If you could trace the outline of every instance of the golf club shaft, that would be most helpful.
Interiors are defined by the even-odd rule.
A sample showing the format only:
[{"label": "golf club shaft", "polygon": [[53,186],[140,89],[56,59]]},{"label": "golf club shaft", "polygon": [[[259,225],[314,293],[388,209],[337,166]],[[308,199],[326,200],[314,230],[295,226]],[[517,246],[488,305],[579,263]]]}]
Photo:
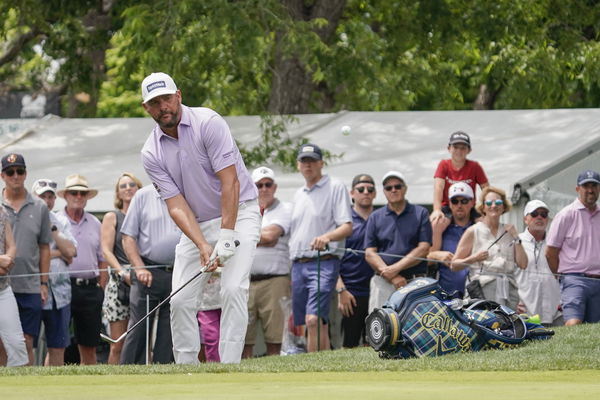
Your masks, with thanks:
[{"label": "golf club shaft", "polygon": [[[112,343],[117,343],[124,339],[127,335],[143,322],[158,309],[167,302],[175,295],[199,276],[203,273],[209,268],[216,262],[216,258],[211,261],[197,273],[176,290],[174,291],[143,317],[118,338],[117,339],[113,339],[102,333],[100,335],[102,339],[108,341]],[[239,246],[239,241],[235,240],[235,247]]]}]

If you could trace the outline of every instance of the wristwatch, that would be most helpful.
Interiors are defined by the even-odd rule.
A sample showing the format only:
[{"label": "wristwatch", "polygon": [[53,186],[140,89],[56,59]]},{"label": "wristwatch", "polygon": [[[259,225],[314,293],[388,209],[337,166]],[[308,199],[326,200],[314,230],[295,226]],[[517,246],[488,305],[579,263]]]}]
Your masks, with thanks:
[{"label": "wristwatch", "polygon": [[336,292],[339,294],[343,293],[341,292],[348,290],[344,287],[340,287],[342,288],[338,288],[337,287]]},{"label": "wristwatch", "polygon": [[39,283],[41,284],[39,285],[44,286],[48,287],[48,282],[46,281],[42,282]]}]

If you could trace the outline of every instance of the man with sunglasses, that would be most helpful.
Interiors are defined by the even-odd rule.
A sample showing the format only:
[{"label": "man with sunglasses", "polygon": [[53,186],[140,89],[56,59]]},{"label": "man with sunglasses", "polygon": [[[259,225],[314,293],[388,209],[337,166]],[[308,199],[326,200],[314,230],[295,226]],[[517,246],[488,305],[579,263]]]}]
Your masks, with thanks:
[{"label": "man with sunglasses", "polygon": [[365,239],[366,259],[375,272],[370,285],[369,311],[382,306],[397,288],[404,286],[414,278],[426,276],[428,262],[420,260],[426,257],[429,251],[432,239],[432,231],[428,212],[424,207],[412,204],[406,199],[407,185],[403,174],[397,171],[390,171],[384,175],[382,181],[385,195],[388,202],[386,206],[375,210],[368,219]]},{"label": "man with sunglasses", "polygon": [[338,308],[342,315],[341,329],[343,337],[343,348],[351,348],[359,346],[362,337],[364,344],[365,332],[365,320],[368,314],[369,290],[370,281],[373,275],[373,270],[365,260],[364,249],[364,242],[367,219],[373,211],[373,202],[376,196],[376,190],[374,180],[370,175],[364,174],[354,176],[350,193],[353,202],[352,213],[352,235],[346,239],[346,248],[361,251],[355,252],[347,251],[342,258],[340,266],[340,272],[336,287],[338,295]]},{"label": "man with sunglasses", "polygon": [[539,200],[532,200],[525,205],[524,216],[525,230],[519,235],[524,250],[527,255],[528,263],[526,270],[516,269],[515,273],[520,301],[517,310],[522,313],[527,313],[531,316],[539,315],[541,323],[546,326],[563,324],[562,314],[559,308],[561,302],[559,284],[552,274],[545,257],[546,243],[546,230],[549,220],[549,207],[543,202]]},{"label": "man with sunglasses", "polygon": [[247,358],[252,357],[258,327],[256,322],[261,321],[266,345],[267,355],[279,355],[283,336],[284,316],[279,300],[284,297],[290,298],[290,263],[288,246],[292,205],[281,201],[275,197],[277,186],[274,172],[269,168],[262,166],[253,171],[252,178],[256,185],[259,193],[258,199],[261,212],[263,216],[260,239],[258,243],[254,260],[251,269],[248,307],[249,319],[245,342],[243,357]]},{"label": "man with sunglasses", "polygon": [[579,173],[576,189],[578,196],[572,203],[557,213],[548,234],[546,256],[552,273],[561,273],[560,281],[563,317],[567,326],[575,325],[584,322],[600,322],[600,208],[597,203],[600,193],[600,175],[597,171],[587,170]]},{"label": "man with sunglasses", "polygon": [[347,190],[343,183],[322,173],[324,164],[321,150],[317,145],[308,143],[301,146],[297,154],[297,166],[305,181],[305,185],[295,192],[291,224],[290,255],[292,262],[292,295],[294,322],[296,326],[307,325],[307,351],[328,350],[330,346],[327,324],[329,317],[330,299],[338,277],[340,260],[334,251],[343,245],[343,240],[352,233],[351,201]]},{"label": "man with sunglasses", "polygon": [[451,214],[451,218],[439,218],[432,221],[433,240],[431,248],[427,258],[439,261],[434,265],[429,266],[434,268],[437,267],[439,285],[449,293],[456,292],[456,298],[464,298],[466,280],[469,273],[468,269],[457,271],[453,271],[447,266],[451,261],[460,239],[464,233],[474,222],[471,211],[474,206],[474,195],[472,187],[464,182],[459,182],[450,186],[448,193],[449,207]]},{"label": "man with sunglasses", "polygon": [[10,219],[15,239],[17,250],[14,267],[11,271],[10,275],[32,275],[27,277],[11,278],[11,286],[18,304],[22,328],[25,336],[29,359],[29,365],[33,364],[33,348],[39,334],[42,315],[42,305],[46,302],[48,295],[48,275],[50,264],[50,256],[51,228],[48,208],[42,201],[32,196],[25,188],[25,182],[27,175],[26,167],[23,155],[13,153],[4,156],[1,161],[2,167],[1,175],[5,185],[2,198],[2,203]]},{"label": "man with sunglasses", "polygon": [[82,365],[92,365],[97,363],[96,351],[99,341],[102,322],[102,306],[104,298],[104,289],[108,281],[107,263],[104,259],[101,247],[101,223],[96,217],[85,210],[88,200],[96,196],[99,191],[90,188],[87,179],[83,176],[78,174],[68,175],[65,181],[65,188],[58,191],[57,195],[66,201],[66,207],[57,213],[69,221],[71,231],[77,242],[77,255],[70,266],[70,275],[72,294],[71,313],[75,330],[75,336]]},{"label": "man with sunglasses", "polygon": [[46,366],[59,366],[64,365],[64,352],[70,341],[69,325],[71,314],[70,308],[71,298],[71,286],[68,267],[72,262],[77,253],[76,248],[77,243],[71,232],[69,221],[65,217],[52,212],[55,204],[57,183],[49,179],[39,179],[32,185],[32,192],[45,202],[48,207],[51,225],[52,239],[50,253],[50,270],[48,294],[47,302],[43,306],[42,319],[44,323],[48,351],[45,362]]}]

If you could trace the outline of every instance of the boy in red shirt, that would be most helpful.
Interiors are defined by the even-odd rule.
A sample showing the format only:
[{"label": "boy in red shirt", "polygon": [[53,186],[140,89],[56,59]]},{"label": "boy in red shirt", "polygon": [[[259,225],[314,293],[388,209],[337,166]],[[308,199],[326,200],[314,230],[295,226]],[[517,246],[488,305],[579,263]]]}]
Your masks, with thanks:
[{"label": "boy in red shirt", "polygon": [[451,134],[448,146],[448,150],[452,159],[441,160],[434,175],[434,187],[433,210],[430,217],[431,221],[450,215],[448,196],[448,189],[453,184],[462,181],[470,185],[475,194],[477,183],[482,189],[489,185],[487,177],[481,166],[478,162],[467,159],[467,155],[471,152],[470,137],[464,132],[458,131]]}]

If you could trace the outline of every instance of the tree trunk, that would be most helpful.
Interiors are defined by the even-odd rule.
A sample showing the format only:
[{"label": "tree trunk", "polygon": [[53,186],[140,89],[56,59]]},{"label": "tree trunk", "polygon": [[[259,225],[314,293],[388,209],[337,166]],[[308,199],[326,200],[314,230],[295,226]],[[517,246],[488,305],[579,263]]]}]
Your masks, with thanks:
[{"label": "tree trunk", "polygon": [[[275,114],[301,114],[310,112],[311,98],[316,87],[311,75],[303,62],[298,56],[287,54],[283,51],[281,44],[282,32],[277,34],[277,40],[268,112]],[[322,41],[327,44],[331,42],[346,4],[346,0],[315,0],[312,4],[307,6],[303,0],[281,0],[292,18],[297,21],[308,21],[318,18],[329,20],[327,25],[315,30]]]},{"label": "tree trunk", "polygon": [[496,98],[500,91],[500,89],[494,90],[490,90],[486,84],[479,85],[480,86],[478,95],[473,105],[473,110],[493,110]]}]

